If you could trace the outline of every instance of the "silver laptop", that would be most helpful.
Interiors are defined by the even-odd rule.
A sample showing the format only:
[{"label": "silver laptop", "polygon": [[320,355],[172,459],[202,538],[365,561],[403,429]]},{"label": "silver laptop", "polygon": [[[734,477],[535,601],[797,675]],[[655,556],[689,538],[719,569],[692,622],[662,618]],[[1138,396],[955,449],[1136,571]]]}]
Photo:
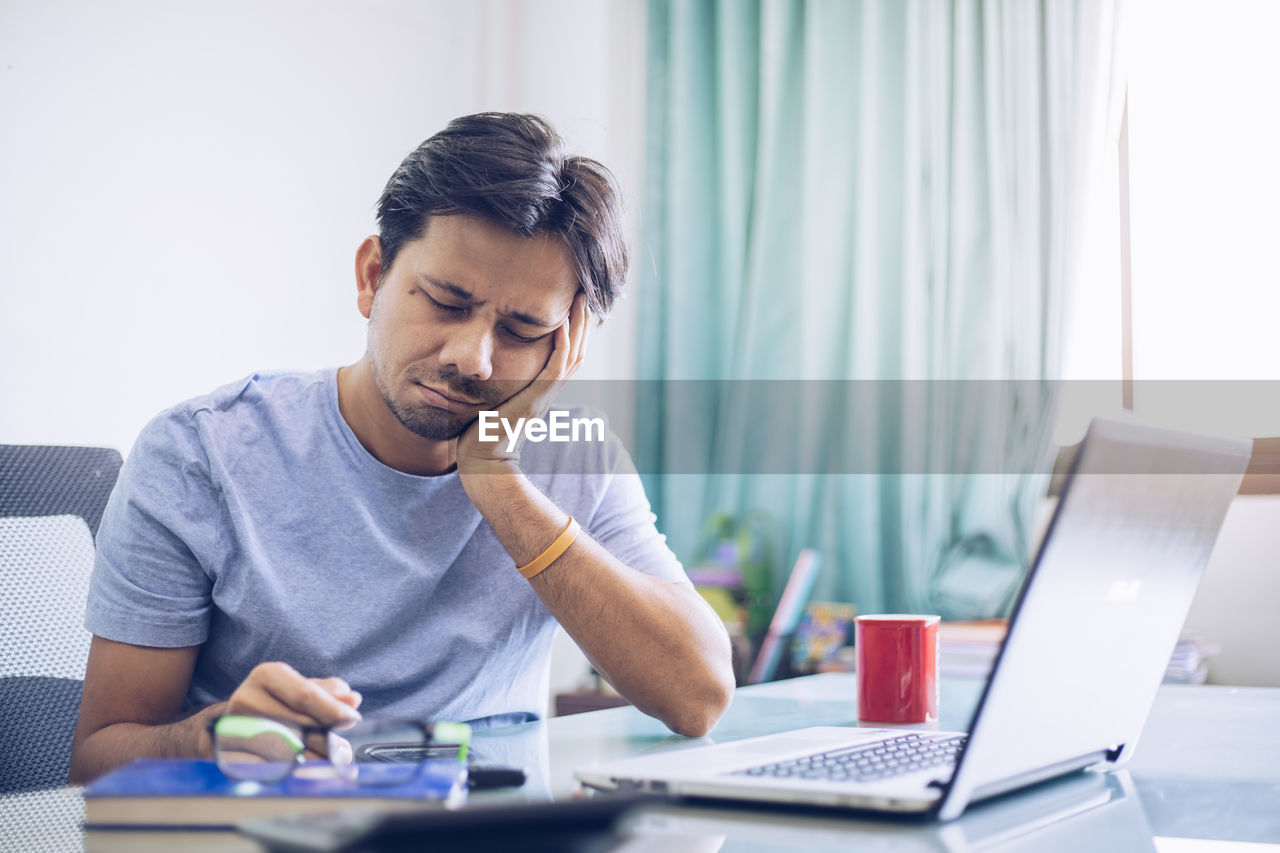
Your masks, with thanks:
[{"label": "silver laptop", "polygon": [[934,814],[944,820],[959,816],[970,803],[1097,764],[1117,765],[1127,760],[1136,744],[1228,508],[1238,489],[1251,453],[1251,442],[1208,437],[1095,419],[1075,456],[1057,507],[1013,610],[1006,639],[967,733],[855,727],[816,727],[722,744],[599,763],[574,771],[582,783],[599,789],[639,789],[689,796]]}]

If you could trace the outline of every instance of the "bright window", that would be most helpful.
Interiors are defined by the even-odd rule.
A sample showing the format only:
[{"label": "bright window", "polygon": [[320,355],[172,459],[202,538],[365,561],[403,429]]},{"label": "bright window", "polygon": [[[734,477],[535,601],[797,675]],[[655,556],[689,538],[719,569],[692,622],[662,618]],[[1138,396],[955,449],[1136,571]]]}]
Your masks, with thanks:
[{"label": "bright window", "polygon": [[[1280,338],[1280,53],[1273,44],[1280,29],[1280,4],[1272,0],[1147,0],[1130,6],[1126,44],[1128,77],[1128,182],[1130,203],[1133,409],[1137,417],[1177,427],[1255,436],[1280,434]],[[1119,156],[1107,160],[1088,214],[1084,281],[1071,295],[1063,373],[1069,379],[1122,379]],[[1220,383],[1216,402],[1205,397],[1209,385],[1178,380],[1273,380],[1269,383]],[[1080,425],[1063,423],[1064,435]]]}]

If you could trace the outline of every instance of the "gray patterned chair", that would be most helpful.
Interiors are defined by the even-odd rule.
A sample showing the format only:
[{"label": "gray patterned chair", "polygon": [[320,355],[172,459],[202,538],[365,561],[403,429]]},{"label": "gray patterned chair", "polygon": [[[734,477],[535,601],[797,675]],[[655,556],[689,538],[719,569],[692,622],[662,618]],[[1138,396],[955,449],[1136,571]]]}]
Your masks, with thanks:
[{"label": "gray patterned chair", "polygon": [[79,845],[79,819],[60,813],[81,808],[79,796],[65,790],[90,636],[82,624],[97,529],[123,460],[113,449],[60,446],[0,445],[0,780],[0,849],[46,849]]}]

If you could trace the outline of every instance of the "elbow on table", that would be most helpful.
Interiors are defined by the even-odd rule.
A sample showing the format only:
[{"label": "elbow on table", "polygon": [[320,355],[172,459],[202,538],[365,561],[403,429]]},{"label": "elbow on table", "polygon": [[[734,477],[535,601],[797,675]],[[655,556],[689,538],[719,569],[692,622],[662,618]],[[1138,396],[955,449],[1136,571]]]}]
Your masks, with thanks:
[{"label": "elbow on table", "polygon": [[712,680],[694,695],[687,695],[661,719],[674,733],[688,737],[702,737],[710,732],[728,709],[734,694],[734,682],[730,674],[729,678],[721,677]]},{"label": "elbow on table", "polygon": [[74,741],[71,749],[67,783],[72,786],[84,786],[131,760],[131,756],[123,755],[112,757],[102,754],[96,742],[88,736]]},{"label": "elbow on table", "polygon": [[96,740],[92,737],[95,732],[77,733],[71,744],[67,783],[72,786],[80,786],[87,785],[106,771],[101,767],[102,761],[95,751]]}]

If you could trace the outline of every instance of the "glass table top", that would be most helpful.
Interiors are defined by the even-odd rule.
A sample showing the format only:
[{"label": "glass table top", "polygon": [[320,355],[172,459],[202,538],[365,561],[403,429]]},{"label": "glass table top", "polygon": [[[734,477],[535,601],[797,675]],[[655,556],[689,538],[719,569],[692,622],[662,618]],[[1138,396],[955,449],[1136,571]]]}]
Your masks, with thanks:
[{"label": "glass table top", "polygon": [[[885,850],[890,851],[1160,851],[1164,853],[1280,853],[1280,689],[1166,685],[1161,690],[1131,762],[1112,773],[1085,772],[973,806],[957,821],[944,824],[917,818],[896,819],[856,813],[762,807],[665,805],[644,810],[628,823],[629,835],[615,849],[629,851]],[[548,801],[583,795],[572,771],[594,761],[723,742],[814,725],[856,725],[854,676],[826,674],[740,689],[729,711],[708,738],[690,739],[672,735],[661,722],[626,707],[477,732],[472,747],[477,761],[524,766],[530,778],[520,789],[474,795],[473,802]],[[72,838],[65,848],[97,850],[170,849],[182,834],[78,832],[84,808],[77,788],[19,796],[42,811],[42,839]],[[943,679],[939,728],[965,730],[984,683],[980,679]],[[207,849],[257,849],[248,840],[230,833],[205,834],[200,844]],[[0,831],[0,849],[22,836],[23,828],[11,825]],[[0,802],[0,825],[15,802]]]},{"label": "glass table top", "polygon": [[[653,849],[728,850],[864,849],[905,850],[1129,850],[1218,851],[1272,849],[1280,853],[1280,689],[1169,685],[1162,688],[1132,760],[1120,772],[1086,772],[971,807],[959,820],[947,823],[759,807],[667,808],[645,814],[634,829],[639,837],[662,836],[669,845]],[[827,674],[740,689],[729,711],[708,738],[688,739],[671,735],[660,722],[629,708],[618,708],[477,734],[479,750],[504,744],[498,754],[536,769],[519,798],[561,799],[581,794],[573,769],[598,760],[728,741],[813,725],[857,725],[854,678],[846,674]],[[966,730],[984,683],[981,679],[943,679],[939,729]]]}]

